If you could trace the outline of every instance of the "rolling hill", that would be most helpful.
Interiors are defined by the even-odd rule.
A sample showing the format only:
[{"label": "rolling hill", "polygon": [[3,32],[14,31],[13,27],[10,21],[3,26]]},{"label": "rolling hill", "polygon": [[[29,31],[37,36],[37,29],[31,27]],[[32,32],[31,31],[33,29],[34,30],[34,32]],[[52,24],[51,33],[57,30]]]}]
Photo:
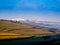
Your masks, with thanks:
[{"label": "rolling hill", "polygon": [[[5,34],[7,33],[7,36],[9,32],[11,35],[14,34],[16,34],[21,35],[17,37],[23,36],[21,37],[28,36],[39,36],[48,35],[52,35],[54,33],[45,31],[42,29],[38,28],[34,28],[31,26],[20,22],[8,20],[0,20],[0,33]],[[0,36],[1,38],[1,34]],[[12,37],[13,37],[14,36],[12,36]],[[7,37],[6,36],[6,38],[7,38]]]}]

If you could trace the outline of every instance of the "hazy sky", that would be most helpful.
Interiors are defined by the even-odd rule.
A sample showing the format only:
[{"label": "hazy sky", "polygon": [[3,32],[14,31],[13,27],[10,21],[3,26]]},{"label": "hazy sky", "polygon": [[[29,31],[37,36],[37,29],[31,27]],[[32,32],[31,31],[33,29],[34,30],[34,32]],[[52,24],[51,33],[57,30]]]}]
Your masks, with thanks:
[{"label": "hazy sky", "polygon": [[21,18],[32,19],[44,21],[55,21],[60,22],[60,0],[0,0],[0,18],[5,19],[10,19],[17,18]]}]

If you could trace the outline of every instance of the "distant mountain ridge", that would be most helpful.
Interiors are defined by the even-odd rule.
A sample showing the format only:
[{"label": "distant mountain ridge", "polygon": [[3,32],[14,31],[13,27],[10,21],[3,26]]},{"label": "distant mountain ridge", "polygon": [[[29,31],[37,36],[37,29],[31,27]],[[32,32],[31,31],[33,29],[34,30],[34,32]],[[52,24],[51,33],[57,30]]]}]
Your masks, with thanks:
[{"label": "distant mountain ridge", "polygon": [[60,22],[55,22],[43,21],[39,21],[31,19],[25,19],[21,18],[17,18],[15,19],[11,19],[9,20],[15,21],[26,24],[32,26],[41,26],[51,28],[60,28]]},{"label": "distant mountain ridge", "polygon": [[16,19],[11,19],[14,21],[20,21],[20,22],[32,25],[33,25],[37,26],[35,25],[42,26],[52,28],[52,27],[55,28],[60,28],[60,22],[55,22],[43,21],[39,21],[31,19],[27,19],[20,18]]}]

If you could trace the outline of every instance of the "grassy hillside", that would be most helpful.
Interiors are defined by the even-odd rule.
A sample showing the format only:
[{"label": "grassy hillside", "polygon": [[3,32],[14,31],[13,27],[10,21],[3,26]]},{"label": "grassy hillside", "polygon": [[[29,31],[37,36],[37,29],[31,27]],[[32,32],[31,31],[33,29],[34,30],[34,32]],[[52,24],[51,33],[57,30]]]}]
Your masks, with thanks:
[{"label": "grassy hillside", "polygon": [[[27,36],[36,36],[37,34],[37,36],[41,35],[39,36],[46,35],[52,35],[54,33],[50,32],[44,31],[41,29],[35,28],[31,28],[33,27],[22,23],[14,22],[6,20],[0,20],[0,33],[4,33],[2,34],[7,33],[8,34],[9,32],[12,36],[12,34],[19,34],[21,35],[17,37],[21,37],[22,35],[22,37]],[[13,35],[12,37],[14,37]],[[0,37],[1,37],[1,36],[0,35]],[[5,36],[4,35],[4,37],[5,37]]]}]

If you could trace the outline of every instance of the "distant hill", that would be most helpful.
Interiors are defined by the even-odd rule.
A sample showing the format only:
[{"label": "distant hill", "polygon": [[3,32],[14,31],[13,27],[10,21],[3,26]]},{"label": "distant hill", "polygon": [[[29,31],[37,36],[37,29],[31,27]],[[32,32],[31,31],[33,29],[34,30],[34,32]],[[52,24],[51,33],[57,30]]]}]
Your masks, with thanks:
[{"label": "distant hill", "polygon": [[31,26],[24,23],[18,22],[18,21],[6,20],[1,20],[0,18],[0,32],[4,32],[13,33],[24,35],[41,35],[39,36],[44,35],[52,35],[54,33],[50,32],[44,31],[42,27],[42,29],[40,28],[34,28]]}]

